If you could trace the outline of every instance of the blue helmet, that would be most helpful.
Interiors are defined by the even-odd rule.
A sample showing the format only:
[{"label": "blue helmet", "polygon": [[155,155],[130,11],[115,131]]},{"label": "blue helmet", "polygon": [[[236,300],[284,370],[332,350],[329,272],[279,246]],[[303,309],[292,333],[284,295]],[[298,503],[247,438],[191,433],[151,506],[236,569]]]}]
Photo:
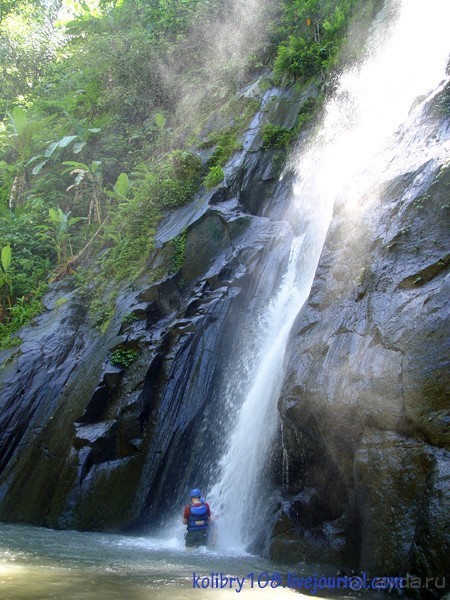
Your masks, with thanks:
[{"label": "blue helmet", "polygon": [[201,492],[198,488],[194,488],[196,489],[191,490],[190,495],[191,498],[200,498],[201,496]]}]

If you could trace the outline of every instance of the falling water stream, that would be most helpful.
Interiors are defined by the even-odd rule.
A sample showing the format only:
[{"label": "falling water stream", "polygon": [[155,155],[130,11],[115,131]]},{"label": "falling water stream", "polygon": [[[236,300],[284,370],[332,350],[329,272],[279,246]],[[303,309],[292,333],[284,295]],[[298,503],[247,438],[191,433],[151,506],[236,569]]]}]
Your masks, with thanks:
[{"label": "falling water stream", "polygon": [[[289,221],[294,232],[286,270],[271,301],[261,308],[253,330],[251,343],[241,345],[253,349],[235,360],[233,373],[226,374],[228,401],[232,415],[222,438],[224,452],[216,470],[218,476],[211,483],[208,498],[221,517],[217,522],[220,533],[218,551],[184,552],[181,523],[172,539],[140,538],[89,533],[61,532],[11,525],[0,525],[0,598],[15,600],[113,598],[220,598],[227,593],[219,590],[195,590],[192,584],[192,572],[221,572],[243,576],[247,573],[274,570],[270,564],[243,551],[260,526],[271,491],[265,471],[280,426],[277,414],[277,403],[282,385],[286,354],[292,327],[309,294],[336,199],[345,199],[348,210],[358,212],[360,198],[382,181],[413,169],[428,160],[442,163],[450,158],[449,140],[443,142],[421,119],[426,100],[443,84],[450,47],[448,28],[450,21],[450,2],[446,0],[391,0],[379,14],[362,61],[342,72],[336,84],[336,92],[324,108],[322,127],[314,140],[292,159],[297,174],[291,205],[287,207],[285,219]],[[295,565],[297,570],[311,571],[318,566]],[[290,590],[278,589],[276,597],[291,594]],[[268,596],[273,590],[253,590]]]},{"label": "falling water stream", "polygon": [[[241,408],[224,436],[228,443],[220,462],[220,474],[210,491],[209,498],[220,514],[218,521],[221,546],[225,548],[246,547],[263,523],[271,498],[265,469],[273,446],[275,433],[279,427],[277,404],[282,383],[286,349],[291,328],[309,294],[331,217],[335,200],[344,198],[347,209],[357,213],[359,200],[370,190],[389,178],[413,169],[431,158],[443,162],[450,156],[448,143],[433,143],[428,127],[419,125],[425,100],[444,80],[450,45],[444,23],[450,22],[450,4],[444,0],[432,0],[426,4],[427,22],[434,26],[424,26],[424,6],[420,0],[386,3],[379,16],[362,62],[343,71],[336,85],[336,91],[326,106],[320,131],[310,144],[295,157],[294,164],[297,173],[292,204],[287,208],[286,217],[296,230],[298,223],[304,230],[303,236],[294,238],[287,270],[274,298],[263,311],[253,332],[252,350],[235,362],[227,378],[236,384],[228,386],[227,394],[238,396],[245,387],[240,381],[250,373],[252,380],[241,402]],[[415,100],[419,106],[409,114]]]}]

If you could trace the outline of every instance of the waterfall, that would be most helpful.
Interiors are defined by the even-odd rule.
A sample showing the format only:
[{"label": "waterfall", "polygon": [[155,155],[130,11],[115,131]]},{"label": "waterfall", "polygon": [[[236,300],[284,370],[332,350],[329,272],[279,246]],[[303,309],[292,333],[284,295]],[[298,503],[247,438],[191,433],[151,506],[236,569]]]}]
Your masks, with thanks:
[{"label": "waterfall", "polygon": [[244,548],[262,526],[270,499],[266,468],[279,426],[277,403],[282,385],[286,350],[292,326],[309,294],[336,199],[344,199],[348,210],[358,212],[361,197],[382,181],[430,158],[440,158],[443,149],[430,141],[428,129],[418,125],[425,100],[443,81],[450,49],[447,28],[450,18],[450,3],[446,0],[429,0],[425,7],[422,0],[387,1],[375,23],[362,61],[343,70],[336,84],[333,96],[325,105],[320,132],[291,159],[297,173],[290,206],[286,208],[286,219],[304,233],[293,239],[289,260],[284,276],[270,303],[262,308],[242,356],[236,360],[228,377],[228,403],[233,416],[223,435],[224,451],[208,498],[219,517],[220,546],[232,549]]}]

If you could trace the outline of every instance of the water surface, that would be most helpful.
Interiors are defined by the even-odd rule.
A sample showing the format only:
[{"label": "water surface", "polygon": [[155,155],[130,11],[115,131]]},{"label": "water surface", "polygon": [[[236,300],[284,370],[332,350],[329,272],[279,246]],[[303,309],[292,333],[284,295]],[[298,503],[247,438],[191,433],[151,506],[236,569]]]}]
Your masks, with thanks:
[{"label": "water surface", "polygon": [[[233,555],[202,549],[185,551],[182,536],[164,539],[72,531],[58,531],[29,526],[0,523],[0,599],[5,600],[104,600],[182,599],[221,600],[225,598],[250,598],[257,594],[262,598],[301,598],[291,590],[281,586],[274,589],[269,584],[263,589],[259,588],[257,582],[260,577],[261,587],[266,585],[268,578],[264,573],[271,574],[276,571],[285,579],[288,572],[299,574],[313,574],[315,567],[302,564],[288,566],[275,565],[259,557],[243,553]],[[199,586],[204,577],[211,579],[213,573],[215,587],[219,576],[243,578],[253,572],[254,584],[252,589],[251,578],[247,578],[238,594],[236,582],[224,589],[211,588],[199,589],[194,586],[194,574],[201,579],[195,580]]]}]

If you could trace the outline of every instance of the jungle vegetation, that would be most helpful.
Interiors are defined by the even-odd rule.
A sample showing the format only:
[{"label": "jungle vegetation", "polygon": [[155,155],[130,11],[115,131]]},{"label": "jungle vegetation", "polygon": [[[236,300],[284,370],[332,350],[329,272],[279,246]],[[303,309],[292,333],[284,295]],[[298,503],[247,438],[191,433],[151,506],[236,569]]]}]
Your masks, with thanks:
[{"label": "jungle vegetation", "polygon": [[[239,147],[238,136],[259,106],[235,95],[241,87],[263,72],[270,72],[269,82],[284,85],[315,78],[320,81],[332,67],[345,36],[346,27],[357,5],[377,5],[377,0],[366,3],[354,0],[205,0],[0,0],[0,349],[19,343],[15,332],[41,311],[41,296],[53,280],[72,274],[103,324],[114,309],[112,299],[104,296],[108,281],[133,280],[145,266],[153,245],[153,236],[162,213],[190,201],[200,186],[213,187],[222,181],[225,162]],[[292,132],[266,127],[265,145],[287,145]],[[232,120],[232,124],[207,132],[208,118],[215,113]],[[247,30],[238,31],[246,3],[253,12]],[[202,164],[197,151],[203,146],[215,149],[207,164]],[[239,50],[230,52],[230,34]]]}]

